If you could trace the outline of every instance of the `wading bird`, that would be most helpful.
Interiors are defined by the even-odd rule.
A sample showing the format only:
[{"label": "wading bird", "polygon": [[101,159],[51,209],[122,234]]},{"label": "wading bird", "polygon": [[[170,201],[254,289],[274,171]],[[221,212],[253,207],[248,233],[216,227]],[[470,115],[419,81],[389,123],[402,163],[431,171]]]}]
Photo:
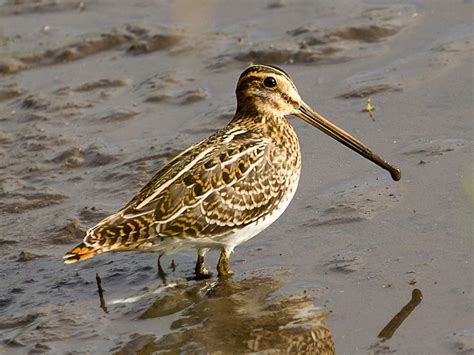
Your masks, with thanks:
[{"label": "wading bird", "polygon": [[328,121],[308,106],[301,98],[292,80],[282,69],[267,65],[253,65],[246,69],[239,78],[236,89],[237,107],[235,115],[228,125],[208,138],[190,147],[175,157],[154,176],[126,206],[88,230],[83,242],[64,255],[65,263],[72,263],[90,258],[103,252],[133,251],[156,252],[163,256],[182,249],[197,248],[196,277],[201,278],[211,275],[204,263],[204,256],[209,249],[217,249],[221,252],[217,267],[218,276],[232,275],[229,262],[231,252],[236,246],[252,238],[271,224],[284,212],[294,195],[299,181],[301,164],[301,153],[297,135],[286,116],[293,114],[390,172],[394,180],[400,180],[400,171],[366,147],[363,143]]}]

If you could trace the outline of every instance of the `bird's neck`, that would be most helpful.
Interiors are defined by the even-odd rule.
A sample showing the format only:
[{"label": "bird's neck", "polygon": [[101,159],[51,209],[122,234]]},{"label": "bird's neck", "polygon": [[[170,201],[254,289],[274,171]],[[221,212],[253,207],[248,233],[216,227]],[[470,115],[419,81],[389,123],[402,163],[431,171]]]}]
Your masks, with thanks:
[{"label": "bird's neck", "polygon": [[235,116],[228,126],[230,129],[237,127],[245,130],[253,135],[271,142],[268,150],[270,165],[283,160],[286,162],[279,165],[278,169],[283,171],[292,170],[298,177],[301,164],[301,153],[298,138],[294,129],[286,117],[282,115],[277,115],[271,112],[258,112],[251,110],[241,110],[237,109]]},{"label": "bird's neck", "polygon": [[257,96],[246,96],[238,95],[237,101],[237,105],[236,116],[240,116],[242,117],[246,116],[279,117],[283,117],[282,113],[282,107],[276,102],[270,98],[263,97]]},{"label": "bird's neck", "polygon": [[237,108],[237,110],[230,124],[233,125],[238,125],[247,127],[253,130],[265,130],[271,129],[278,126],[282,121],[287,121],[285,117],[281,115],[276,115],[272,112],[268,111],[257,111],[250,109],[247,106],[245,109],[241,109]]},{"label": "bird's neck", "polygon": [[237,126],[248,129],[250,131],[272,139],[276,141],[284,141],[288,140],[297,143],[298,140],[295,132],[292,126],[286,117],[280,114],[276,114],[270,111],[262,111],[260,112],[248,109],[242,110],[237,109],[236,113],[230,124],[232,126]]}]

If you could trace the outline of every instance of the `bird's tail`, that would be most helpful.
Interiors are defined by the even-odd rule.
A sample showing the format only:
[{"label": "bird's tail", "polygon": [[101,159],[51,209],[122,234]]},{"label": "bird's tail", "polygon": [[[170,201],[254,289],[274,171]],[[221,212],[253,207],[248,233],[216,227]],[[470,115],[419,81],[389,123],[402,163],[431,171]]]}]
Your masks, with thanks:
[{"label": "bird's tail", "polygon": [[91,246],[88,246],[84,243],[82,242],[64,255],[63,259],[66,264],[74,263],[80,261],[88,259],[102,252],[101,251],[98,247]]}]

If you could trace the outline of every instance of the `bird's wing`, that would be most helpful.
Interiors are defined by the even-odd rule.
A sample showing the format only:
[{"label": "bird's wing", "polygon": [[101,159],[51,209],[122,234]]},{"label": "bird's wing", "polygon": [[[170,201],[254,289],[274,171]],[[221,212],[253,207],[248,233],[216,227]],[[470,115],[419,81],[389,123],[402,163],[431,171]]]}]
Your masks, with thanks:
[{"label": "bird's wing", "polygon": [[174,218],[159,226],[159,237],[164,238],[171,236],[185,239],[189,237],[199,237],[218,238],[229,234],[245,227],[268,215],[282,200],[286,192],[281,186],[285,185],[285,175],[269,162],[269,155],[268,150],[272,148],[267,146],[262,154],[250,153],[253,157],[253,163],[244,174],[240,175],[242,171],[239,167],[242,162],[231,163],[223,169],[230,178],[224,177],[224,173],[217,168],[217,177],[223,178],[218,188],[214,189],[196,204],[189,205],[189,207]]},{"label": "bird's wing", "polygon": [[118,249],[135,248],[154,239],[175,236],[188,237],[225,235],[236,226],[245,226],[266,214],[281,198],[281,190],[275,177],[279,175],[268,162],[269,150],[271,142],[246,130],[230,129],[216,134],[192,147],[171,161],[151,179],[149,183],[119,212],[105,219],[89,230],[84,240],[85,245],[100,245],[109,250]]}]

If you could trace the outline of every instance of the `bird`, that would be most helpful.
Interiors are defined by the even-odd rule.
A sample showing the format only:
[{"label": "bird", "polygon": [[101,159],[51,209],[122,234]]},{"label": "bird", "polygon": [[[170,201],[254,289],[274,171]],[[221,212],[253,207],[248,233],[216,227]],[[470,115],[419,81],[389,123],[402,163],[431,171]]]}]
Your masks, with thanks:
[{"label": "bird", "polygon": [[273,65],[255,64],[245,69],[239,77],[236,88],[237,107],[234,116],[226,126],[207,138],[191,146],[172,159],[119,211],[107,217],[86,231],[83,241],[64,255],[64,263],[73,263],[88,259],[102,253],[128,251],[155,252],[161,257],[183,249],[197,249],[197,259],[194,271],[196,278],[209,278],[212,274],[205,265],[205,255],[210,250],[220,250],[217,268],[218,277],[231,277],[230,256],[236,246],[252,238],[276,221],[287,208],[295,194],[299,182],[301,167],[301,150],[297,135],[287,116],[295,116],[310,124],[389,172],[394,181],[398,181],[401,176],[400,170],[382,158],[357,139],[324,118],[303,101],[293,81],[285,71]]}]

